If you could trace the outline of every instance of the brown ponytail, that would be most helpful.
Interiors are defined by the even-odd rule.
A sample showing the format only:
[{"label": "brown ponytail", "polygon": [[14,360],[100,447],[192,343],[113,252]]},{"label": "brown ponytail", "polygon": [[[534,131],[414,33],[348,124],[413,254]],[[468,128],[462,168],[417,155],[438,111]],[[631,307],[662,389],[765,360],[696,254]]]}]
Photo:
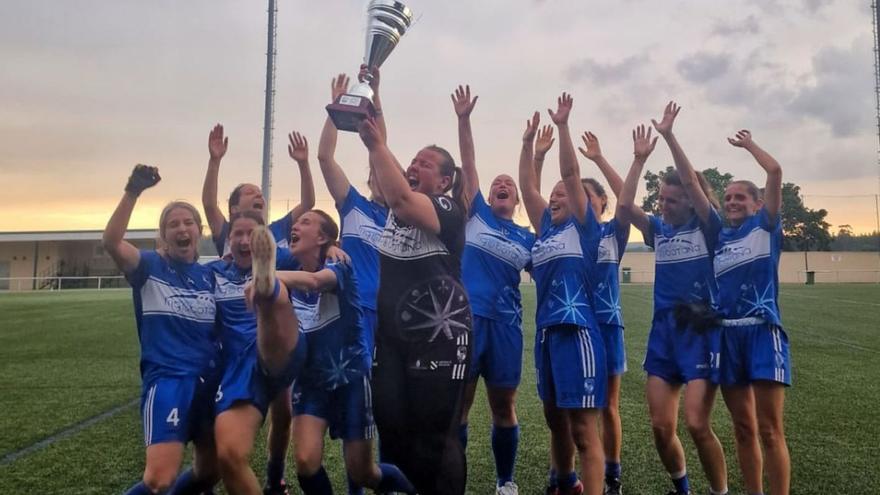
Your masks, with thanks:
[{"label": "brown ponytail", "polygon": [[440,167],[440,175],[452,178],[451,186],[447,188],[444,192],[452,191],[452,198],[467,217],[469,198],[464,198],[464,190],[462,178],[462,169],[456,165],[455,160],[447,150],[437,145],[430,145],[424,148],[436,152],[442,156],[444,160]]},{"label": "brown ponytail", "polygon": [[328,240],[326,244],[322,246],[320,254],[321,263],[324,263],[328,251],[330,247],[338,246],[339,227],[333,218],[329,214],[322,210],[318,209],[311,210],[311,212],[319,216],[322,220],[320,228],[321,232]]}]

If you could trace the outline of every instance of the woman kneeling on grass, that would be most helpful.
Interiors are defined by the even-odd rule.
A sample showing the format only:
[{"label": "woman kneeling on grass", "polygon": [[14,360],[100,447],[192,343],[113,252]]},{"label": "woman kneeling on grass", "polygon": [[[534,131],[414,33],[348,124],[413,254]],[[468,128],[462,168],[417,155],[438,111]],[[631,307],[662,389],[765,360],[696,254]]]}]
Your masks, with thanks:
[{"label": "woman kneeling on grass", "polygon": [[[210,489],[216,481],[216,465],[211,423],[217,375],[218,347],[215,332],[215,281],[210,269],[197,263],[202,224],[198,211],[188,203],[177,201],[168,204],[161,213],[159,225],[159,247],[155,250],[140,250],[123,239],[138,196],[161,180],[157,168],[137,164],[127,183],[124,194],[106,227],[103,236],[103,246],[123,273],[133,289],[134,309],[141,351],[140,365],[142,382],[141,409],[146,449],[146,464],[142,481],[128,490],[127,494],[180,493],[199,493]],[[195,443],[193,469],[177,476],[184,454],[185,444],[191,440]]]}]

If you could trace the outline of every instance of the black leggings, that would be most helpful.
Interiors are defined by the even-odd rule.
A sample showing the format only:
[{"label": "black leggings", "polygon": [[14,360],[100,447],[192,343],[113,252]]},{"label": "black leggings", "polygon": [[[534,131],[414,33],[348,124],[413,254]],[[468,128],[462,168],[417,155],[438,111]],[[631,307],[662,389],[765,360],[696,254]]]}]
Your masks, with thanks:
[{"label": "black leggings", "polygon": [[462,396],[471,352],[469,331],[448,341],[441,335],[433,342],[405,342],[398,339],[381,336],[377,334],[372,383],[374,416],[378,428],[381,461],[397,464],[422,495],[464,495],[467,473],[465,454],[458,435],[462,404]]}]

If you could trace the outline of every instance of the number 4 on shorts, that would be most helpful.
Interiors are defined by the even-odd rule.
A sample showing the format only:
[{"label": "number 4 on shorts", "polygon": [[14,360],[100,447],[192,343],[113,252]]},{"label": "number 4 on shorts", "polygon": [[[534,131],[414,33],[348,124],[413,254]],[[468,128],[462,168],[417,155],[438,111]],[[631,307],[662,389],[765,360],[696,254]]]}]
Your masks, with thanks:
[{"label": "number 4 on shorts", "polygon": [[169,423],[173,424],[174,427],[177,427],[179,423],[178,410],[178,408],[173,408],[170,412],[166,419],[166,422]]}]

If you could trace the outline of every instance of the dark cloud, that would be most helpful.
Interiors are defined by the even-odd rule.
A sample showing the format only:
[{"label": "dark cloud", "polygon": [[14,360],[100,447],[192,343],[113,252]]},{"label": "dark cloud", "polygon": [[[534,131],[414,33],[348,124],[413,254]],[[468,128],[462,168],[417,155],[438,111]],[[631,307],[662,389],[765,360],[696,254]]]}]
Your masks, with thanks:
[{"label": "dark cloud", "polygon": [[569,81],[576,82],[588,80],[598,84],[612,83],[630,79],[639,69],[649,61],[648,54],[641,54],[628,57],[616,62],[605,63],[599,62],[593,59],[587,58],[570,66],[564,73]]},{"label": "dark cloud", "polygon": [[687,80],[694,83],[704,83],[725,75],[730,67],[731,63],[731,56],[727,54],[720,54],[704,52],[698,52],[688,57],[680,60],[676,66],[678,73]]},{"label": "dark cloud", "polygon": [[800,88],[789,105],[790,110],[795,113],[812,117],[829,125],[835,137],[847,137],[870,129],[873,133],[874,119],[874,97],[871,90],[873,82],[873,74],[871,42],[867,37],[860,37],[848,48],[826,47],[820,50],[813,58],[813,84]]},{"label": "dark cloud", "polygon": [[712,34],[717,36],[728,37],[743,35],[754,35],[761,32],[761,27],[757,17],[753,15],[740,20],[719,20],[712,29]]}]

